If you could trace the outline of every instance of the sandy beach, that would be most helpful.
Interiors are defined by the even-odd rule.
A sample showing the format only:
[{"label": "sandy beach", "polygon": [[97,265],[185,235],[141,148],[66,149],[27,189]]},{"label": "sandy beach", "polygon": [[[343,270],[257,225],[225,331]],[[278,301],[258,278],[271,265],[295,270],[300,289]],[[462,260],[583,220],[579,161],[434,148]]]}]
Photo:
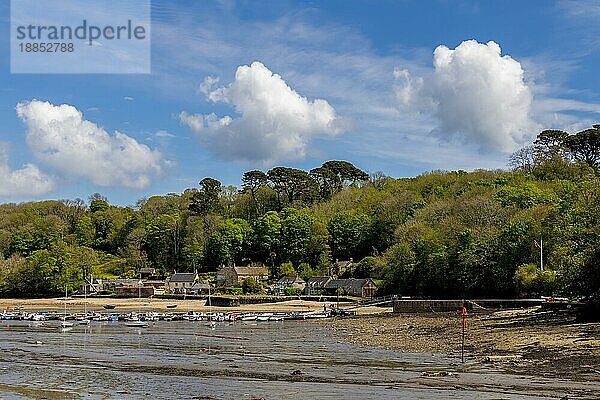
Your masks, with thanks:
[{"label": "sandy beach", "polygon": [[[538,307],[520,310],[500,311],[494,313],[468,316],[465,333],[465,355],[467,362],[488,363],[505,368],[507,371],[537,376],[562,377],[578,380],[600,381],[600,323],[579,323],[570,314],[540,313]],[[330,333],[356,344],[417,353],[440,353],[460,356],[461,346],[461,327],[460,316],[452,313],[436,313],[432,314],[386,314],[336,319],[328,327]]]},{"label": "sandy beach", "polygon": [[[66,308],[68,312],[81,312],[86,308],[90,310],[101,311],[107,303],[115,306],[114,312],[147,311],[163,312],[168,311],[174,312],[201,311],[262,312],[294,312],[322,310],[324,305],[329,306],[330,302],[325,303],[315,301],[293,300],[275,303],[253,304],[241,305],[237,307],[208,307],[204,299],[178,300],[169,299],[129,298],[94,298],[90,297],[86,298],[66,298]],[[13,309],[20,309],[31,312],[36,311],[62,311],[65,307],[65,298],[47,298],[45,299],[0,299],[0,310]],[[359,315],[379,313],[391,311],[391,308],[365,307],[357,310]],[[178,307],[168,309],[166,305],[174,305]],[[343,307],[345,303],[339,303]]]}]

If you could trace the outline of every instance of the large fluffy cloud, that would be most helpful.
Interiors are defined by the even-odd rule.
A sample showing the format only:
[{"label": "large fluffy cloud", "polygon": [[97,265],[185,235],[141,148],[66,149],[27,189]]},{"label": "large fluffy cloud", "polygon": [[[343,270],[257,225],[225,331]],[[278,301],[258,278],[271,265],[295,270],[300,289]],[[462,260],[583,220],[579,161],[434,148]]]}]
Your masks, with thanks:
[{"label": "large fluffy cloud", "polygon": [[37,158],[66,176],[87,178],[94,184],[100,186],[120,186],[139,189],[146,187],[150,184],[153,177],[160,173],[164,161],[160,152],[139,143],[131,137],[119,132],[111,135],[94,123],[83,119],[81,112],[71,105],[64,104],[57,106],[50,103],[35,100],[25,103],[19,103],[16,108],[17,114],[27,126],[27,144]]},{"label": "large fluffy cloud", "polygon": [[458,138],[476,143],[482,151],[512,151],[535,127],[530,118],[530,112],[532,101],[532,92],[524,80],[524,72],[519,62],[507,55],[502,56],[500,46],[493,41],[483,44],[473,40],[463,42],[453,50],[441,45],[435,49],[433,60],[434,71],[428,76],[414,77],[405,69],[396,69],[395,74],[396,81],[395,90],[398,103],[401,109],[430,113],[435,116],[439,124],[433,133],[444,138]]},{"label": "large fluffy cloud", "polygon": [[237,68],[235,79],[230,85],[212,90],[212,86],[217,82],[217,78],[208,78],[200,88],[210,101],[231,104],[239,115],[238,117],[225,116],[220,118],[213,113],[209,115],[181,113],[180,120],[198,134],[205,145],[223,159],[244,160],[267,164],[279,161],[302,158],[306,155],[309,142],[317,136],[334,136],[343,130],[342,123],[333,107],[326,101],[321,99],[309,100],[290,88],[280,76],[273,73],[260,62],[255,62],[248,66],[241,66]]},{"label": "large fluffy cloud", "polygon": [[38,196],[46,193],[50,191],[55,187],[54,182],[51,178],[40,171],[37,166],[30,164],[25,164],[21,169],[11,170],[8,163],[8,149],[0,143],[0,197]]}]

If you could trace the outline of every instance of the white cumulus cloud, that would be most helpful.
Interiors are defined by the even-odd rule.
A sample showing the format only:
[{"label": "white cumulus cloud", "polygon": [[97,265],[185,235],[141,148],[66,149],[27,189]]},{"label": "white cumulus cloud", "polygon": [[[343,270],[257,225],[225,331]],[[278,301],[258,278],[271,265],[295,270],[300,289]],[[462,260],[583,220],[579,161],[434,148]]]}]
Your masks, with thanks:
[{"label": "white cumulus cloud", "polygon": [[255,62],[248,66],[239,66],[236,71],[235,80],[227,86],[212,90],[213,85],[218,82],[217,78],[209,77],[201,87],[210,101],[217,103],[231,104],[239,115],[219,117],[213,113],[206,115],[181,112],[179,116],[181,122],[189,126],[209,149],[222,158],[232,160],[243,160],[268,164],[278,161],[298,159],[306,155],[309,143],[313,138],[321,136],[334,136],[344,130],[344,123],[335,110],[327,101],[321,99],[309,100],[292,89],[278,74],[274,74],[260,62]]},{"label": "white cumulus cloud", "polygon": [[9,167],[8,160],[8,149],[0,143],[0,197],[38,196],[49,192],[54,189],[55,184],[52,178],[41,172],[37,166],[29,163],[25,164],[21,169],[13,170]]},{"label": "white cumulus cloud", "polygon": [[432,133],[445,139],[456,138],[476,143],[482,151],[496,151],[509,152],[513,150],[538,128],[529,117],[533,98],[532,91],[525,81],[523,68],[519,62],[507,55],[502,56],[500,46],[493,41],[483,44],[473,40],[463,41],[455,50],[442,45],[435,49],[433,59],[433,71],[429,76],[413,77],[407,69],[396,69],[394,75],[396,79],[395,90],[398,105],[401,110],[417,111],[431,114],[438,120],[438,126]]},{"label": "white cumulus cloud", "polygon": [[164,163],[162,154],[157,150],[153,150],[125,134],[116,132],[112,135],[94,123],[84,119],[81,112],[73,106],[66,104],[57,106],[47,102],[34,100],[29,102],[19,103],[16,108],[17,114],[26,125],[26,140],[35,157],[66,176],[87,178],[94,184],[100,186],[120,186],[137,189],[146,188],[151,182],[152,178],[159,174]]}]

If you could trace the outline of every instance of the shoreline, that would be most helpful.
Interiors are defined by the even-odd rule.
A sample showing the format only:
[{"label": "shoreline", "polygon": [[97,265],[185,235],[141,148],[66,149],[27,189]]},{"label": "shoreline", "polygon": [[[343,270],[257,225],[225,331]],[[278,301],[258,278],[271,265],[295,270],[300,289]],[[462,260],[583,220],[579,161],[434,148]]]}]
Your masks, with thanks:
[{"label": "shoreline", "polygon": [[[115,313],[136,311],[145,312],[153,311],[158,312],[169,312],[180,313],[190,311],[196,311],[205,312],[209,311],[226,312],[302,312],[323,310],[324,306],[328,307],[332,302],[323,302],[299,300],[291,300],[273,303],[245,304],[233,307],[226,307],[208,306],[204,299],[181,300],[177,299],[123,298],[100,298],[90,297],[86,299],[77,297],[66,299],[66,310],[71,313],[81,312],[85,309],[92,311],[115,312]],[[36,312],[65,311],[65,298],[17,299],[10,299],[0,298],[0,311],[21,309],[30,312]],[[391,311],[391,308],[369,307],[364,307],[357,310],[359,315],[374,314]],[[115,309],[107,310],[102,307],[107,304],[115,305]],[[341,308],[353,303],[340,303]],[[177,308],[167,308],[167,305],[173,305],[177,304]]]}]

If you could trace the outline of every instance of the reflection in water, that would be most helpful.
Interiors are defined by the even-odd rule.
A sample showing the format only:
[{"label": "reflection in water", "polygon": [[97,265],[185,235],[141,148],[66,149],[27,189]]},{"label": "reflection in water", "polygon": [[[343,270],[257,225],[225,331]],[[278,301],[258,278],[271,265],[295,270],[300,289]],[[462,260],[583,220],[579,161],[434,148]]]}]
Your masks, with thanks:
[{"label": "reflection in water", "polygon": [[[0,321],[0,397],[69,398],[170,398],[175,397],[229,399],[234,398],[305,399],[355,399],[374,398],[467,399],[527,399],[540,398],[529,393],[533,386],[527,379],[504,375],[472,365],[456,373],[461,368],[452,357],[427,354],[410,354],[360,347],[344,343],[318,324],[299,321],[259,323],[218,323],[214,329],[199,322],[156,322],[145,328],[128,327],[121,323],[101,322],[75,326],[70,330],[61,330],[57,322],[51,321],[34,326],[22,321]],[[454,371],[434,379],[423,377],[423,371]],[[546,391],[553,396],[552,388],[543,389],[547,383],[540,381],[536,394]]]}]

